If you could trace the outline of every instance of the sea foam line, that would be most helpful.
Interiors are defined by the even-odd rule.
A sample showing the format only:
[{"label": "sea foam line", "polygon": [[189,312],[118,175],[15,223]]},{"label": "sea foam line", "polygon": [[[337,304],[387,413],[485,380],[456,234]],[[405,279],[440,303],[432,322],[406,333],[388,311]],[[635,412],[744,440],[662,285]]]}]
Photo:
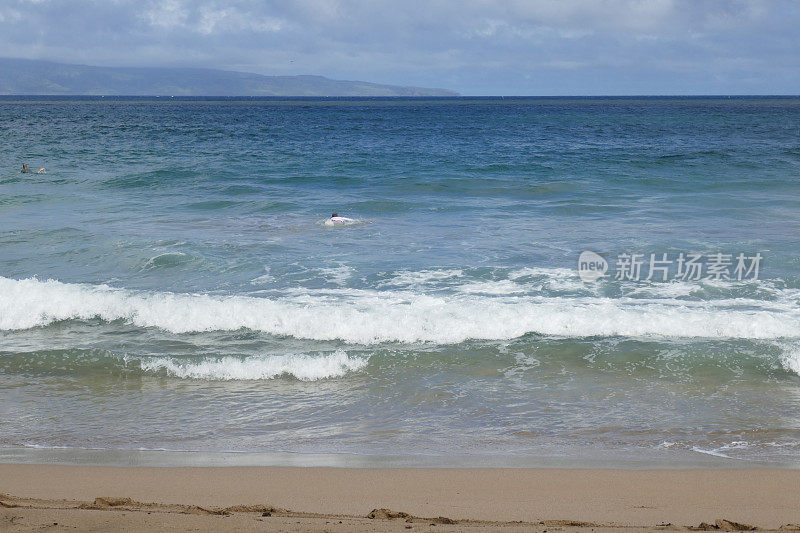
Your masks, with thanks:
[{"label": "sea foam line", "polygon": [[411,342],[457,343],[469,339],[512,339],[531,333],[551,336],[578,337],[599,336],[752,339],[800,339],[800,310],[790,303],[732,299],[711,301],[581,297],[505,296],[479,294],[427,294],[420,292],[379,291],[350,289],[335,291],[296,291],[289,295],[276,298],[136,291],[107,287],[31,279],[17,280],[0,277],[0,330],[22,330],[70,319],[124,320],[139,327],[153,327],[175,333],[235,330],[245,328],[270,334],[317,340],[340,340],[350,343]]},{"label": "sea foam line", "polygon": [[157,357],[140,360],[140,365],[143,371],[157,373],[162,371],[173,377],[207,380],[257,380],[272,379],[285,375],[290,375],[302,381],[312,381],[343,376],[348,373],[363,369],[368,364],[368,357],[350,356],[343,350],[338,350],[332,353],[315,356],[304,354],[250,356],[243,359],[230,356],[206,359],[198,362],[188,361],[165,357]]}]

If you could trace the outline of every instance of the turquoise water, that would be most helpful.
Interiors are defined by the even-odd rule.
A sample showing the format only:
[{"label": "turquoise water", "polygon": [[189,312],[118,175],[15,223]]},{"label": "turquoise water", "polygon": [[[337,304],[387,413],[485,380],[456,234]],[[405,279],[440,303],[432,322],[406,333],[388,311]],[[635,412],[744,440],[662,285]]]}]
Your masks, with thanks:
[{"label": "turquoise water", "polygon": [[[542,99],[144,99],[0,98],[0,403],[0,447],[367,455],[415,457],[597,460],[629,458],[677,466],[704,460],[735,464],[798,464],[800,456],[800,184],[800,98]],[[651,254],[671,260],[698,253],[706,269],[716,253],[731,255],[730,279],[681,279],[673,261],[664,280],[615,280],[620,254],[642,254],[645,269]],[[610,266],[606,278],[582,281],[577,258],[586,250],[600,254]],[[737,255],[762,257],[757,276],[735,276]],[[353,224],[331,227],[323,223],[332,212],[355,219]],[[47,174],[17,174],[23,161]]]}]

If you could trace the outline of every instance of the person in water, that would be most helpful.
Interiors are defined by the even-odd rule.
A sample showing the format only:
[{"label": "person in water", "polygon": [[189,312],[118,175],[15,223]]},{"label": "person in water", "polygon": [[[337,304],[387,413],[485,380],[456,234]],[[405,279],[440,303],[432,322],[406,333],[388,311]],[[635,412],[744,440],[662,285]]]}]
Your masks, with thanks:
[{"label": "person in water", "polygon": [[[23,163],[22,168],[18,173],[32,173],[34,172],[27,164]],[[46,169],[43,167],[34,173],[40,174],[45,173]]]},{"label": "person in water", "polygon": [[338,214],[334,212],[329,219],[325,221],[325,225],[332,226],[336,224],[343,224],[347,223],[354,222],[354,219],[343,217],[338,216]]}]

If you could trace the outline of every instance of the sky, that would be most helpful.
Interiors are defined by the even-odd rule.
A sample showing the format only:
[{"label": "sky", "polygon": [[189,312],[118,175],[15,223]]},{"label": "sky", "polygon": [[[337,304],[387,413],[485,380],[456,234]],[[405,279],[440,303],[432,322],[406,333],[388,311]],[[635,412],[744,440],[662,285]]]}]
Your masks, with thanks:
[{"label": "sky", "polygon": [[276,75],[314,74],[339,79],[454,89],[466,95],[629,95],[652,94],[800,94],[800,2],[789,0],[509,0],[505,1],[327,0],[262,1],[245,0],[0,0],[0,56],[104,66],[203,67]]}]

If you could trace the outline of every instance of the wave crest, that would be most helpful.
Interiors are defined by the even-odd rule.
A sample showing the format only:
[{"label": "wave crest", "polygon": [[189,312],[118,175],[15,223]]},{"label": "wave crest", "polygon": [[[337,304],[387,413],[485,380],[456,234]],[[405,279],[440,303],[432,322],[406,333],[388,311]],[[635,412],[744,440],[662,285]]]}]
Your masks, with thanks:
[{"label": "wave crest", "polygon": [[383,342],[430,342],[450,344],[472,339],[512,339],[528,334],[569,337],[649,337],[756,339],[794,339],[800,337],[800,311],[792,301],[763,301],[748,299],[732,299],[705,301],[592,297],[559,297],[476,294],[431,294],[409,291],[385,291],[346,289],[322,290],[300,290],[275,298],[136,291],[32,279],[16,280],[0,277],[0,330],[27,329],[69,319],[125,320],[139,327],[154,327],[174,333],[209,331],[230,331],[244,328],[275,335],[316,340],[341,340],[349,343],[368,344]]},{"label": "wave crest", "polygon": [[191,379],[228,381],[231,380],[258,380],[273,379],[287,374],[301,381],[312,381],[343,376],[348,373],[363,369],[368,364],[368,357],[349,356],[343,349],[330,354],[314,356],[303,354],[295,354],[248,357],[243,359],[229,356],[195,362],[183,361],[177,359],[161,357],[141,360],[140,365],[143,371],[157,373],[165,372],[168,376]]}]

